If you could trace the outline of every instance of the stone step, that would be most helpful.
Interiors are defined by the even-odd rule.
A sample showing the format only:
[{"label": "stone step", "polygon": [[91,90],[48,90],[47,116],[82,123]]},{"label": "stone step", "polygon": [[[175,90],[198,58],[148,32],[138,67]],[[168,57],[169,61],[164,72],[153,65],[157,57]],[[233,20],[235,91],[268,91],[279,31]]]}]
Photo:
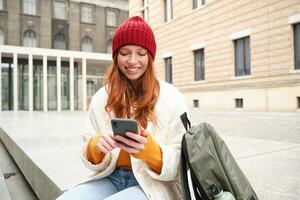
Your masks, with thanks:
[{"label": "stone step", "polygon": [[0,166],[0,199],[7,200],[11,200],[11,199],[6,183],[3,171],[2,170]]}]

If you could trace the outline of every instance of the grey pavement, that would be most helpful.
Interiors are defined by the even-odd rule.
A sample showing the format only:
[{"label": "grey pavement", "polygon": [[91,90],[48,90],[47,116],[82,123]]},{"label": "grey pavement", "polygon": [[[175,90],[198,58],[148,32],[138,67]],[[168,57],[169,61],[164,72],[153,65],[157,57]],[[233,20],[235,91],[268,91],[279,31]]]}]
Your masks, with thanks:
[{"label": "grey pavement", "polygon": [[[207,122],[213,125],[217,131],[225,141],[242,169],[252,184],[260,199],[267,200],[293,200],[300,199],[300,113],[262,113],[228,112],[206,111],[192,110],[190,113],[192,123]],[[53,199],[63,191],[69,188],[76,183],[92,174],[92,172],[86,169],[82,164],[79,158],[79,154],[82,143],[82,139],[81,134],[84,127],[86,112],[50,112],[46,113],[40,112],[0,112],[0,137],[3,142],[33,189],[36,193],[39,199]]]}]

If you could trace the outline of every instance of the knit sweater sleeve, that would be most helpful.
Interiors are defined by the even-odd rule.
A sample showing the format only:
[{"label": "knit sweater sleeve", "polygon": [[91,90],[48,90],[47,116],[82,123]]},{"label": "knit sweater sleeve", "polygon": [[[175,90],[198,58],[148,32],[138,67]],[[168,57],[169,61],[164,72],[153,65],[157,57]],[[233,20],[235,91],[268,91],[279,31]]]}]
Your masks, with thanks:
[{"label": "knit sweater sleeve", "polygon": [[145,160],[149,167],[157,173],[159,174],[161,173],[162,165],[162,151],[159,145],[151,135],[148,131],[147,136],[147,142],[144,149],[138,153],[132,154],[135,158]]}]

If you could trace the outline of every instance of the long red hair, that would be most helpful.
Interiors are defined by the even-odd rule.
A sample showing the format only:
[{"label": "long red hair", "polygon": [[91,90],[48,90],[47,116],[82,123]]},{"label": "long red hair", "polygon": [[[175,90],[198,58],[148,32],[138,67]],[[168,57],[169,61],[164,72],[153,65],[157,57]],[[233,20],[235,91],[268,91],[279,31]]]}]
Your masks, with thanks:
[{"label": "long red hair", "polygon": [[153,64],[153,59],[148,52],[149,60],[148,67],[143,75],[138,79],[136,84],[132,85],[127,77],[123,75],[119,68],[117,64],[117,60],[118,52],[113,60],[112,64],[108,69],[106,73],[105,80],[106,89],[108,93],[108,99],[106,104],[105,109],[108,113],[113,113],[115,117],[122,118],[132,118],[138,121],[140,125],[144,128],[146,128],[149,121],[154,122],[152,123],[157,124],[157,119],[155,110],[155,106],[158,99],[160,90],[159,83],[156,77]]}]

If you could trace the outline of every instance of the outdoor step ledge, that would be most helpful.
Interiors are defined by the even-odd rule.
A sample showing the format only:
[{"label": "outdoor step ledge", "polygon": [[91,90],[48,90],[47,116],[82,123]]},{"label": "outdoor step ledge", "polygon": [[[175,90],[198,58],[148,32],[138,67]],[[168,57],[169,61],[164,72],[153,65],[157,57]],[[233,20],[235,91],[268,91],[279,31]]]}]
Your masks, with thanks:
[{"label": "outdoor step ledge", "polygon": [[11,199],[6,183],[3,171],[2,170],[0,166],[0,177],[1,175],[0,180],[0,199],[7,200],[11,200]]}]

